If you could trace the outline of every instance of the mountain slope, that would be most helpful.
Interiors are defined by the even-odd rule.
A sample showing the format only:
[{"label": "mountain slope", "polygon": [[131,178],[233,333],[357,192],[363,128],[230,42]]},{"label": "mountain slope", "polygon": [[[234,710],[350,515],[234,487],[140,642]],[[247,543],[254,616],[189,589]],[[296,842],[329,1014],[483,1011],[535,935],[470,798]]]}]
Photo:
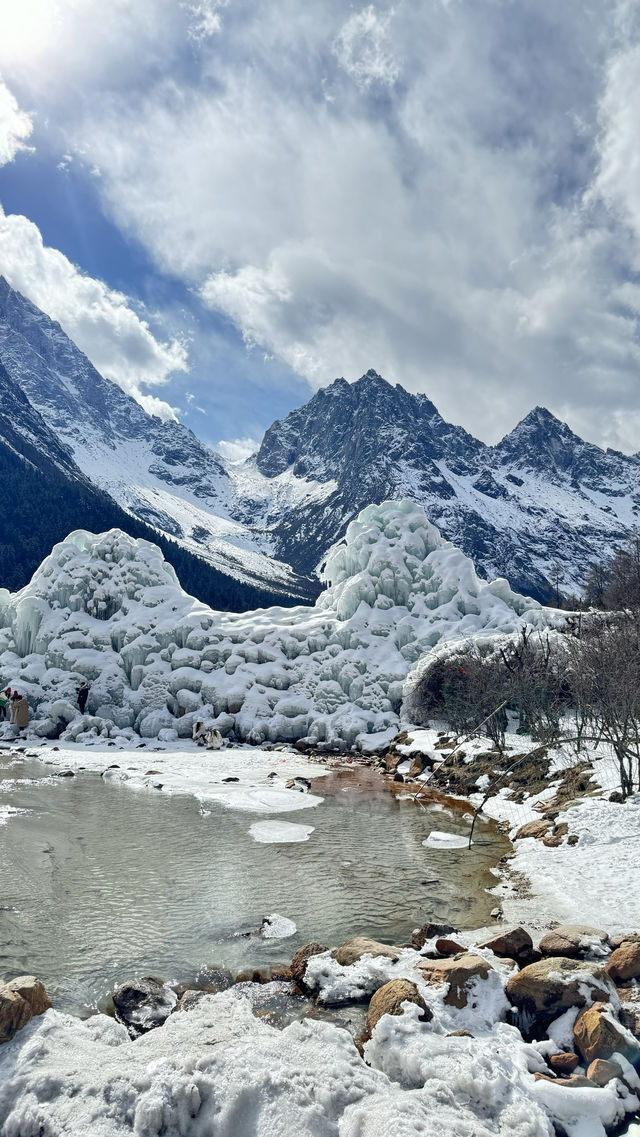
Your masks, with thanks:
[{"label": "mountain slope", "polygon": [[9,375],[92,483],[110,494],[125,510],[176,540],[214,566],[241,581],[300,598],[313,598],[316,588],[269,555],[268,541],[233,519],[234,487],[220,458],[181,423],[163,421],[147,414],[135,400],[100,374],[62,329],[0,277],[0,359]]},{"label": "mountain slope", "polygon": [[321,552],[341,535],[348,521],[369,502],[408,497],[422,505],[433,523],[472,558],[485,576],[507,575],[515,588],[541,599],[549,598],[552,577],[561,580],[561,591],[579,591],[590,562],[603,559],[638,520],[638,483],[640,468],[637,459],[585,443],[547,411],[538,407],[495,447],[485,446],[459,427],[446,423],[425,395],[411,395],[398,385],[392,387],[371,370],[353,385],[339,379],[267,431],[257,455],[246,465],[247,484],[276,479],[313,479],[316,490],[324,483],[326,494],[278,516],[277,512],[266,513],[265,524],[272,526],[275,553],[303,572],[313,571]]}]

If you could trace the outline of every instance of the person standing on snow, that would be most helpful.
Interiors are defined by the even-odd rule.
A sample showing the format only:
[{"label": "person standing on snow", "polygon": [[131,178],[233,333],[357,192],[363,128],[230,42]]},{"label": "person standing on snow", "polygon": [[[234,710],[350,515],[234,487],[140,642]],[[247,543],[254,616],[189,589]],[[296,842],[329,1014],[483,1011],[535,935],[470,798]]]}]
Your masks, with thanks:
[{"label": "person standing on snow", "polygon": [[10,704],[11,690],[12,689],[8,688],[4,691],[0,690],[0,721],[5,720],[10,709],[9,702]]},{"label": "person standing on snow", "polygon": [[26,697],[19,695],[15,690],[12,699],[12,706],[11,710],[12,716],[12,721],[19,731],[26,730],[29,724],[29,712],[28,703]]},{"label": "person standing on snow", "polygon": [[77,704],[82,715],[84,715],[89,692],[89,686],[87,681],[83,680],[77,690]]}]

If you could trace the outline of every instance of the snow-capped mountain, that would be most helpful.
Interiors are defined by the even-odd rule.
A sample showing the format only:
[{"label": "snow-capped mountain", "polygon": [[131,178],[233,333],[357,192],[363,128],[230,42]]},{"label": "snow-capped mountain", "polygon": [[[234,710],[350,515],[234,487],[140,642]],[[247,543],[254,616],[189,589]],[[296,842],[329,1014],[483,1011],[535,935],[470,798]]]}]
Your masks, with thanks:
[{"label": "snow-capped mountain", "polygon": [[[10,379],[17,385],[57,441],[58,450],[66,451],[83,474],[131,514],[175,539],[220,570],[242,581],[306,598],[314,593],[306,581],[298,580],[291,568],[270,556],[269,540],[234,519],[235,488],[219,456],[183,425],[151,416],[131,397],[99,373],[59,326],[0,277],[0,359]],[[21,411],[16,407],[16,425],[21,421]]]},{"label": "snow-capped mountain", "polygon": [[370,371],[353,385],[340,378],[267,431],[257,455],[247,463],[259,481],[279,478],[312,479],[316,488],[325,485],[324,497],[265,520],[273,527],[275,553],[304,573],[314,569],[317,555],[340,536],[349,520],[369,502],[408,496],[420,504],[445,536],[464,550],[488,578],[505,574],[516,588],[543,599],[549,594],[551,578],[558,579],[561,591],[579,591],[590,563],[605,558],[638,520],[639,459],[586,443],[544,408],[536,408],[496,446],[486,446],[461,428],[447,423],[425,395],[412,395]]},{"label": "snow-capped mountain", "polygon": [[[638,521],[640,460],[586,443],[544,408],[536,408],[496,446],[486,446],[460,427],[446,422],[426,395],[413,395],[370,371],[354,384],[338,379],[267,430],[257,454],[244,463],[227,463],[183,425],[154,418],[115,384],[101,376],[60,327],[0,278],[0,358],[14,392],[6,400],[0,428],[49,432],[47,446],[58,462],[71,461],[92,484],[107,492],[123,508],[236,579],[307,599],[317,591],[310,579],[353,518],[368,504],[405,497],[419,503],[446,537],[465,551],[487,578],[505,575],[517,590],[546,600],[557,583],[563,592],[580,591],[590,563],[604,559]],[[27,398],[28,413],[15,393]]]}]

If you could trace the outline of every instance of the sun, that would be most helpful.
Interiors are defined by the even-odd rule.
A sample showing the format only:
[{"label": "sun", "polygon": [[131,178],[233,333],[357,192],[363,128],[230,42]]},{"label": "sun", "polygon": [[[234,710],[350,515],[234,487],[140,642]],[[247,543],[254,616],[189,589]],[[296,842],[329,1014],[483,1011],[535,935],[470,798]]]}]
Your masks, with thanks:
[{"label": "sun", "polygon": [[54,38],[56,29],[60,19],[60,4],[53,0],[0,0],[0,66],[13,68],[17,65],[27,65],[38,60]]}]

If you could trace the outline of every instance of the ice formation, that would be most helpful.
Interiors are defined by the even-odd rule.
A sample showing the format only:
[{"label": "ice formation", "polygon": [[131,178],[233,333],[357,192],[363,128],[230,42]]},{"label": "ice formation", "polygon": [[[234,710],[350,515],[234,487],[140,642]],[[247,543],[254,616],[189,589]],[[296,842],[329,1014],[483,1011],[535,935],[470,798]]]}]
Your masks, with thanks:
[{"label": "ice formation", "polygon": [[[504,578],[489,583],[479,579],[469,558],[442,537],[417,504],[407,500],[366,507],[329,554],[323,576],[326,587],[314,607],[272,608],[237,614],[216,612],[186,594],[157,547],[116,530],[97,536],[78,530],[54,548],[26,587],[14,595],[0,589],[0,680],[27,694],[37,735],[87,742],[98,737],[188,738],[197,719],[216,726],[225,737],[255,744],[306,739],[313,743],[372,744],[397,732],[406,676],[437,644],[476,635],[510,634],[526,623],[542,628],[555,620],[552,611],[512,591]],[[86,715],[78,714],[75,689],[83,677],[91,684]]]}]

